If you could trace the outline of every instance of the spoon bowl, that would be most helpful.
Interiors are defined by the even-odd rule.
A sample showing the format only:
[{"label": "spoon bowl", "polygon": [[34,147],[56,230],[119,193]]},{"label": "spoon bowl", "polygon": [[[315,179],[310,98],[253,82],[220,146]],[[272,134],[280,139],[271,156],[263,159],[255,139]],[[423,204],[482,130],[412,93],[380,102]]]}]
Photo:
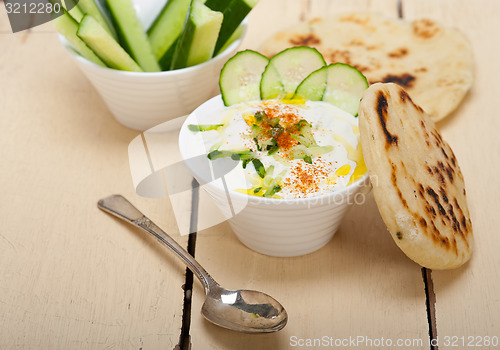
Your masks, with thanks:
[{"label": "spoon bowl", "polygon": [[205,318],[213,323],[225,328],[238,330],[242,332],[251,333],[259,333],[274,332],[280,330],[286,325],[287,319],[287,313],[281,304],[269,295],[261,292],[250,290],[227,290],[217,285],[207,293],[207,297],[202,307],[201,313]]},{"label": "spoon bowl", "polygon": [[250,290],[228,290],[220,286],[193,257],[172,238],[162,230],[121,195],[112,195],[98,201],[98,208],[136,226],[155,237],[184,261],[190,270],[197,276],[204,286],[206,298],[201,311],[203,316],[209,321],[224,328],[245,333],[267,333],[279,331],[286,325],[288,317],[285,309],[277,300],[262,292]]}]

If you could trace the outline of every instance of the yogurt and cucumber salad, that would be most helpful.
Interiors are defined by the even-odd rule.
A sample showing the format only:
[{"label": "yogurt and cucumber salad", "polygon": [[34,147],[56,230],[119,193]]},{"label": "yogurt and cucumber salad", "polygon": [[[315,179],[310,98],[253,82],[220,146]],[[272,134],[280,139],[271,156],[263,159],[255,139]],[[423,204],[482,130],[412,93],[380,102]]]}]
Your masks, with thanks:
[{"label": "yogurt and cucumber salad", "polygon": [[[308,47],[294,47],[285,50],[269,59],[253,50],[241,51],[227,61],[221,72],[220,79],[221,96],[224,106],[198,117],[199,119],[188,118],[183,131],[191,133],[192,141],[190,146],[204,152],[210,161],[222,158],[229,158],[238,162],[238,171],[230,171],[224,177],[228,189],[252,196],[282,199],[304,198],[326,194],[345,187],[364,175],[366,170],[360,145],[357,112],[363,91],[368,87],[367,79],[355,68],[341,63],[327,65],[318,51]],[[202,122],[190,123],[194,120]]]}]

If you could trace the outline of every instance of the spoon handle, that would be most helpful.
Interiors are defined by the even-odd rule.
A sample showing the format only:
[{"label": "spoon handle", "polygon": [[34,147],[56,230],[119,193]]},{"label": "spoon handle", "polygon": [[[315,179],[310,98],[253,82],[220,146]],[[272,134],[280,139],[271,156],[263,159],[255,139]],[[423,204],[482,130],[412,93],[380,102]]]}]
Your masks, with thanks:
[{"label": "spoon handle", "polygon": [[182,247],[172,238],[130,203],[127,199],[120,195],[112,195],[98,201],[98,207],[102,210],[115,216],[138,227],[157,238],[158,240],[174,252],[179,257],[184,261],[187,266],[200,280],[204,286],[206,292],[208,292],[209,288],[217,284],[202,266]]}]

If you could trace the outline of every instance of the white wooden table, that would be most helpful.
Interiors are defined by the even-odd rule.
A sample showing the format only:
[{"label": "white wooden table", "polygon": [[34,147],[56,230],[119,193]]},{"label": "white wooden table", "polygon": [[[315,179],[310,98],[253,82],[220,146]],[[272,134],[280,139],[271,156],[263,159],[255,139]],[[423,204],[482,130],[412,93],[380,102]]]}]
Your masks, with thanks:
[{"label": "white wooden table", "polygon": [[12,35],[4,8],[0,5],[0,224],[0,349],[175,349],[283,349],[294,348],[369,349],[382,348],[435,349],[430,343],[438,343],[440,349],[500,349],[500,345],[485,341],[500,338],[500,237],[497,230],[500,225],[500,186],[497,179],[500,172],[500,120],[498,113],[500,66],[497,61],[500,54],[500,2],[493,0],[348,0],[261,0],[249,17],[249,30],[242,47],[257,49],[261,41],[273,32],[301,20],[332,13],[354,10],[377,10],[389,16],[411,19],[426,17],[461,29],[472,42],[476,59],[476,81],[457,111],[437,125],[457,156],[465,178],[476,243],[472,260],[459,270],[431,271],[420,268],[399,250],[386,231],[372,197],[352,209],[329,245],[312,254],[294,258],[273,258],[250,251],[237,240],[226,222],[196,233],[195,257],[226,287],[263,290],[281,301],[289,313],[289,325],[277,334],[249,335],[223,330],[205,321],[200,313],[204,290],[197,280],[185,297],[186,268],[157,243],[133,228],[98,211],[96,200],[111,193],[122,193],[184,246],[188,246],[188,236],[180,236],[169,200],[142,198],[133,188],[128,161],[127,145],[140,133],[118,125],[94,89],[64,52],[50,24]]}]

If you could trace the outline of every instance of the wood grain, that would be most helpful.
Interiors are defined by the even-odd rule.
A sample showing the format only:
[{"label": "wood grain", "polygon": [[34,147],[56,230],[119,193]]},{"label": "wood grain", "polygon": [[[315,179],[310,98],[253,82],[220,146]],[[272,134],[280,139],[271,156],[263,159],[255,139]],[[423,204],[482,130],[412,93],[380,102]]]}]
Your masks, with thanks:
[{"label": "wood grain", "polygon": [[[500,223],[498,212],[498,201],[500,197],[500,188],[496,175],[500,170],[500,141],[495,132],[500,130],[500,121],[497,115],[496,101],[500,95],[498,81],[500,70],[497,59],[500,54],[500,28],[494,16],[487,14],[500,13],[500,2],[487,0],[477,2],[444,0],[439,1],[439,6],[435,6],[435,0],[417,1],[405,1],[403,5],[405,14],[408,18],[429,17],[447,25],[456,27],[465,33],[473,45],[476,63],[475,82],[469,94],[457,111],[438,125],[455,152],[466,181],[468,200],[474,232],[476,246],[471,261],[462,269],[444,272],[433,271],[432,275],[436,297],[436,313],[437,333],[440,338],[440,349],[452,349],[452,346],[444,346],[444,336],[458,337],[458,348],[468,348],[461,343],[464,336],[466,342],[472,340],[472,344],[480,345],[481,336],[500,336],[500,284],[498,278],[500,274],[500,256],[497,251],[498,243],[497,229]],[[482,344],[481,348],[492,349],[500,347],[489,346]]]},{"label": "wood grain", "polygon": [[[184,266],[155,242],[137,230],[98,210],[96,204],[98,199],[113,193],[122,193],[162,227],[185,245],[188,237],[179,237],[169,202],[142,198],[134,193],[128,163],[127,146],[137,133],[119,125],[113,118],[96,92],[63,50],[49,24],[34,32],[0,33],[0,128],[2,135],[0,142],[0,182],[2,197],[0,204],[1,221],[0,242],[0,349],[153,349],[164,347],[172,349],[177,344],[180,332],[183,298]],[[7,20],[1,4],[0,24],[4,30]]]}]

